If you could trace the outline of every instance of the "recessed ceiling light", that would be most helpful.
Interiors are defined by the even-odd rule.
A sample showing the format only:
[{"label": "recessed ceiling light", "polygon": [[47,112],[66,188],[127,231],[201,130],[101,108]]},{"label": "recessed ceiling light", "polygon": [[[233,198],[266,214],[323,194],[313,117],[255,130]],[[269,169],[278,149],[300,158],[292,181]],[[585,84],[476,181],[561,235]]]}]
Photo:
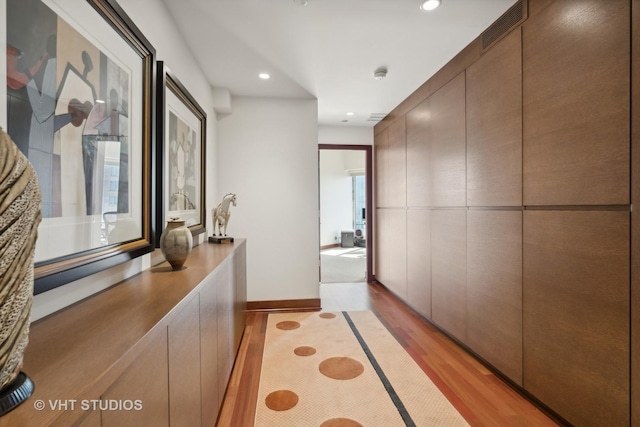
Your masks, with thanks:
[{"label": "recessed ceiling light", "polygon": [[435,9],[440,6],[441,2],[441,0],[426,0],[421,4],[420,8],[425,11],[430,11]]},{"label": "recessed ceiling light", "polygon": [[270,78],[270,75],[267,73],[260,73],[259,76],[260,79],[266,80]]},{"label": "recessed ceiling light", "polygon": [[354,112],[347,112],[346,115],[349,116],[353,116],[354,114]]},{"label": "recessed ceiling light", "polygon": [[306,6],[308,4],[308,0],[293,0],[294,4],[301,6]]}]

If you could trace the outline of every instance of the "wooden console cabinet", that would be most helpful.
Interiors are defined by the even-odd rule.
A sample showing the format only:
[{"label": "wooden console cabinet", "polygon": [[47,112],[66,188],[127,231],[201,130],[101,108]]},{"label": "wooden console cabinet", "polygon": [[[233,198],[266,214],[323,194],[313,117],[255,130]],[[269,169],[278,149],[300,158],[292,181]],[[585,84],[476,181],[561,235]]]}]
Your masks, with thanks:
[{"label": "wooden console cabinet", "polygon": [[246,240],[236,239],[234,244],[202,244],[193,249],[182,271],[172,271],[167,263],[160,264],[102,292],[32,324],[29,345],[25,353],[24,370],[35,382],[35,391],[32,397],[0,420],[0,426],[141,426],[214,426],[228,382],[245,324],[246,292]]}]

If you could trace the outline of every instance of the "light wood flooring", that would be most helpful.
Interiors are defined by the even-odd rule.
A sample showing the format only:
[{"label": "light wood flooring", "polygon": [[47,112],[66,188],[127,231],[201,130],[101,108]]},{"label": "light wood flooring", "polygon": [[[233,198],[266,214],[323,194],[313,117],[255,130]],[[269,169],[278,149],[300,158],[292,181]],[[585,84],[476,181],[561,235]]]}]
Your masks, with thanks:
[{"label": "light wood flooring", "polygon": [[[372,310],[471,426],[510,426],[525,427],[554,426],[560,424],[548,416],[455,343],[429,324],[379,284],[350,283],[346,284],[322,284],[320,290],[323,311]],[[246,328],[218,421],[219,427],[252,427],[254,421],[267,317],[267,312],[253,312],[248,314]]]}]

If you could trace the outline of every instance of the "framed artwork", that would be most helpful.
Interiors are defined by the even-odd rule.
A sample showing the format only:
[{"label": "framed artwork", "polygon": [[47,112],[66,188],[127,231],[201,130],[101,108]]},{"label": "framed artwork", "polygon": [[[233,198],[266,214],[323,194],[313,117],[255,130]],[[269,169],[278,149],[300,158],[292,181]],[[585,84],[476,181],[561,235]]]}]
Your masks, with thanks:
[{"label": "framed artwork", "polygon": [[42,221],[39,227],[35,255],[35,294],[40,293],[152,251],[152,143],[155,126],[154,91],[155,50],[114,0],[0,0],[0,28],[6,52],[1,59],[0,70],[6,70],[6,84],[0,86],[0,97],[7,107],[0,109],[0,123],[33,165],[38,175],[42,199]]},{"label": "framed artwork", "polygon": [[176,77],[162,61],[157,61],[157,84],[157,114],[156,183],[156,245],[159,245],[160,236],[170,218],[179,218],[185,220],[185,224],[191,231],[194,236],[205,232],[205,177],[206,113]]}]

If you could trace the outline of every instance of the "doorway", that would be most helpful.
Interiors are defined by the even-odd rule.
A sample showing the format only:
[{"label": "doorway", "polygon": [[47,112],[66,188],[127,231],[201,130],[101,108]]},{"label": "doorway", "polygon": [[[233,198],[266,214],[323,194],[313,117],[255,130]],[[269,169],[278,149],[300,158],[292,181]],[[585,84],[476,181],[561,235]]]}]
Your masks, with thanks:
[{"label": "doorway", "polygon": [[320,264],[319,279],[320,283],[339,283],[372,282],[373,274],[372,268],[373,224],[368,218],[371,212],[372,200],[372,146],[319,144],[320,243],[319,254]]}]

